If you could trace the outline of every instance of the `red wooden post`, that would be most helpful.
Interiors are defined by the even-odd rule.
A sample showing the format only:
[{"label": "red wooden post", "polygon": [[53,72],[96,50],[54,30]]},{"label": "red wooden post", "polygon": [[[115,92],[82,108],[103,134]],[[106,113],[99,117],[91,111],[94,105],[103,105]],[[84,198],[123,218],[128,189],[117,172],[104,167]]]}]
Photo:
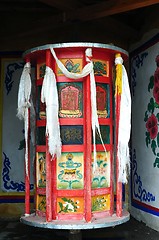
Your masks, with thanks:
[{"label": "red wooden post", "polygon": [[117,155],[118,149],[118,141],[119,125],[120,109],[120,103],[121,97],[118,93],[118,92],[117,90],[116,99],[116,215],[119,217],[123,216],[122,215],[122,183],[120,182],[118,182],[119,174],[119,160]]},{"label": "red wooden post", "polygon": [[30,116],[30,108],[28,111],[28,143],[27,141],[28,147],[28,159],[27,161],[28,163],[26,167],[26,160],[25,163],[25,215],[31,214],[30,213],[30,120],[29,122]]},{"label": "red wooden post", "polygon": [[[26,160],[25,163],[25,191],[25,215],[29,215],[30,213],[30,109],[28,109],[28,127],[27,140],[28,138],[27,144],[28,148],[27,165],[26,164]],[[26,63],[31,61],[30,60],[29,58],[26,58]]]},{"label": "red wooden post", "polygon": [[[46,136],[46,221],[50,222],[51,220],[52,222],[52,213],[53,213],[52,209],[53,205],[52,198],[52,176],[51,172],[52,174],[51,167],[52,169],[51,156],[49,152],[48,139]],[[51,55],[50,50],[47,50],[46,53],[46,66],[49,66],[50,68],[51,62]]]},{"label": "red wooden post", "polygon": [[52,184],[51,167],[51,156],[49,152],[48,143],[48,138],[46,138],[46,221],[50,222],[51,220],[52,222]]},{"label": "red wooden post", "polygon": [[89,75],[86,79],[85,85],[86,89],[85,94],[86,92],[85,101],[85,112],[84,110],[85,116],[85,127],[86,125],[85,132],[85,145],[87,146],[85,149],[85,171],[85,186],[84,190],[85,200],[85,218],[86,222],[90,222],[91,220],[91,176],[92,166],[91,168],[92,160],[92,146],[91,121],[91,107],[90,84],[90,77]]}]

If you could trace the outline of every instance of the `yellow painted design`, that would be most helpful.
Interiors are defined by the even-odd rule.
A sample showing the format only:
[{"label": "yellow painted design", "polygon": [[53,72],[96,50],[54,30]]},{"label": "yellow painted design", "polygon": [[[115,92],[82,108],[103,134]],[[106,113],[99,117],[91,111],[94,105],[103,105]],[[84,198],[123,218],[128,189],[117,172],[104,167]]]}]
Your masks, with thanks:
[{"label": "yellow painted design", "polygon": [[57,188],[60,189],[83,189],[84,185],[84,181],[83,178],[84,174],[83,165],[83,153],[78,153],[72,152],[74,153],[69,153],[65,152],[67,153],[62,153],[61,157],[58,161],[57,159]]},{"label": "yellow painted design", "polygon": [[98,188],[105,188],[110,186],[110,152],[97,152],[96,157],[97,155],[96,163],[97,161],[97,165],[94,172],[93,169],[94,160],[93,158],[94,154],[92,152],[92,187],[93,189]]},{"label": "yellow painted design", "polygon": [[84,209],[84,199],[81,197],[64,197],[60,198],[57,198],[57,212],[60,213],[83,213]]},{"label": "yellow painted design", "polygon": [[36,207],[37,205],[36,209],[40,211],[45,212],[46,210],[46,196],[42,195],[38,195],[37,198],[37,203]]},{"label": "yellow painted design", "polygon": [[40,152],[36,154],[36,163],[37,179],[37,186],[40,187],[45,187],[46,185],[46,169],[45,164],[46,154],[42,152]]},{"label": "yellow painted design", "polygon": [[[83,65],[82,59],[77,59],[69,58],[71,59],[65,58],[61,59],[59,59],[63,64],[69,72],[76,73],[81,73],[82,69],[82,63]],[[64,75],[60,69],[59,69],[57,65],[56,66],[56,70],[57,76],[62,76]]]},{"label": "yellow painted design", "polygon": [[[115,84],[116,86],[115,89],[116,87],[115,91],[115,95],[121,95],[122,91],[122,64],[117,64],[116,67],[116,83]],[[118,58],[116,57],[121,57],[121,56],[118,52],[115,57]]]},{"label": "yellow painted design", "polygon": [[106,194],[108,195],[93,196],[92,199],[92,212],[97,212],[97,211],[99,212],[110,210],[110,194]]}]

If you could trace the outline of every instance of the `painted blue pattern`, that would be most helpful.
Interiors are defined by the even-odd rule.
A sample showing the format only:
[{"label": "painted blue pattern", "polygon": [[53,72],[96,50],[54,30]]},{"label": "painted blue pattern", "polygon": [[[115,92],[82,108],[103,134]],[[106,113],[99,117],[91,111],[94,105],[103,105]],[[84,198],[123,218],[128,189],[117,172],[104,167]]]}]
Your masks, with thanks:
[{"label": "painted blue pattern", "polygon": [[[14,181],[10,179],[10,175],[11,165],[10,161],[6,154],[3,152],[4,157],[3,166],[3,170],[2,174],[3,180],[3,185],[6,190],[13,190],[19,192],[24,192],[25,190],[25,183],[21,181],[18,183],[19,182],[14,182]],[[30,190],[33,190],[34,189],[34,185],[32,184],[30,184]]]},{"label": "painted blue pattern", "polygon": [[137,170],[136,152],[136,151],[134,148],[134,151],[132,155],[132,168],[133,180],[132,184],[133,182],[133,190],[134,196],[142,202],[148,202],[155,201],[155,196],[151,193],[147,191],[147,190],[143,188],[142,183],[141,177],[138,175]]},{"label": "painted blue pattern", "polygon": [[136,55],[136,56],[132,58],[131,63],[131,76],[132,92],[134,97],[135,92],[135,88],[137,84],[136,79],[137,76],[136,69],[138,69],[143,66],[143,62],[146,57],[148,56],[148,52],[144,52],[144,53],[139,54],[141,55]]},{"label": "painted blue pattern", "polygon": [[5,86],[7,95],[9,94],[12,88],[14,80],[13,82],[12,77],[12,76],[15,71],[19,69],[23,69],[24,65],[24,62],[20,62],[16,63],[12,63],[7,65],[6,73],[5,78]]}]

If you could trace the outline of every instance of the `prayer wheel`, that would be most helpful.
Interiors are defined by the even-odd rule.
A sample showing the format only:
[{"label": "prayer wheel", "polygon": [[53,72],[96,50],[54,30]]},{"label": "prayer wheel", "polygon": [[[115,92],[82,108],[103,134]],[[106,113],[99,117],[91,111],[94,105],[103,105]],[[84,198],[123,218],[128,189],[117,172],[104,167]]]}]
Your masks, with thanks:
[{"label": "prayer wheel", "polygon": [[[26,145],[25,160],[25,182],[26,186],[25,195],[25,215],[21,217],[22,222],[30,225],[47,228],[80,229],[105,227],[114,226],[129,220],[129,213],[123,208],[122,193],[122,181],[119,181],[119,160],[116,153],[117,149],[118,141],[120,106],[120,93],[115,91],[115,79],[117,74],[115,68],[115,60],[116,56],[120,56],[124,61],[128,61],[128,53],[124,50],[112,45],[93,43],[65,43],[46,45],[31,49],[25,52],[23,56],[26,63],[24,67],[23,84],[24,89],[27,81],[31,90],[31,84],[30,80],[24,80],[24,75],[29,77],[30,66],[35,69],[35,83],[32,78],[32,85],[36,85],[31,102],[31,97],[30,93],[26,104],[27,114],[25,114]],[[36,142],[35,147],[36,154],[35,161],[35,213],[30,214],[30,135],[32,119],[31,106],[32,102],[35,109],[36,126],[34,130]]]}]

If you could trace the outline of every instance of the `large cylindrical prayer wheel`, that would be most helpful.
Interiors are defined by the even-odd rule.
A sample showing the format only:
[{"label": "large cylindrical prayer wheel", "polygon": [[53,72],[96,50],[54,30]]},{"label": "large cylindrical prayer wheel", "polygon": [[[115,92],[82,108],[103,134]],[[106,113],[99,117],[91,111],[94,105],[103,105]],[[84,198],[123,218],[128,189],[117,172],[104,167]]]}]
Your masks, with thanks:
[{"label": "large cylindrical prayer wheel", "polygon": [[[91,43],[67,43],[63,44],[55,44],[42,46],[26,51],[23,56],[26,62],[30,62],[31,66],[35,67],[36,73],[35,85],[36,89],[35,95],[36,121],[36,138],[35,205],[36,207],[35,218],[29,219],[28,215],[21,219],[25,222],[33,222],[33,225],[39,225],[37,218],[42,218],[44,222],[51,222],[54,226],[49,225],[50,228],[56,228],[56,220],[67,222],[74,220],[76,223],[81,221],[90,224],[97,220],[110,218],[108,226],[119,224],[129,219],[129,213],[123,213],[122,200],[122,184],[117,182],[117,177],[114,168],[118,170],[118,164],[115,159],[114,132],[114,97],[115,91],[114,87],[115,71],[114,63],[116,54],[120,54],[123,59],[127,61],[128,55],[126,51],[120,48],[111,45]],[[52,103],[48,103],[49,99],[43,103],[41,97],[44,79],[54,75],[52,81],[56,81],[54,86],[47,87],[48,95],[58,99],[58,112],[54,113],[58,116],[56,123],[50,123],[49,113],[47,111]],[[56,133],[52,136],[54,139],[55,154],[50,153],[51,137],[51,133],[46,132],[46,124],[51,124]],[[59,150],[60,145],[56,144],[56,135],[59,130],[61,142],[61,150]],[[59,60],[67,72],[74,73],[69,77],[58,63]],[[46,68],[49,68],[52,74],[46,77]],[[117,185],[116,192],[117,197],[115,203],[114,190],[114,185]],[[26,196],[26,209],[28,209],[29,200]],[[85,65],[90,64],[88,71],[85,72]],[[26,188],[26,195],[29,195],[29,188]],[[99,122],[99,131],[97,131],[97,126]],[[103,227],[107,225],[101,225],[101,221],[99,226]],[[93,72],[90,66],[93,64]],[[57,142],[59,141],[58,134],[57,136]],[[61,151],[61,155],[56,154]],[[96,96],[95,103],[93,99]]]}]

